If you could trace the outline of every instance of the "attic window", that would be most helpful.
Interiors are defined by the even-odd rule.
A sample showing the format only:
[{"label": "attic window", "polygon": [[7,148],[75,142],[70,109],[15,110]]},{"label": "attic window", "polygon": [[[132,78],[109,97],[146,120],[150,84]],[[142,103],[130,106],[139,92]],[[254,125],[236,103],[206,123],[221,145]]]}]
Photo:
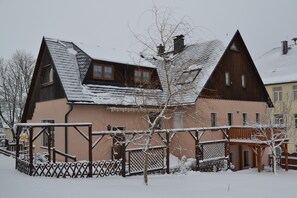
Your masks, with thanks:
[{"label": "attic window", "polygon": [[94,64],[93,69],[93,77],[94,79],[105,80],[112,80],[114,79],[113,70],[113,66],[109,65],[102,65]]},{"label": "attic window", "polygon": [[151,72],[147,70],[141,69],[135,69],[134,72],[134,82],[137,83],[150,83],[151,79]]},{"label": "attic window", "polygon": [[185,71],[183,72],[177,81],[177,84],[181,84],[180,85],[192,83],[200,72],[202,70],[200,69],[194,69],[196,70]]},{"label": "attic window", "polygon": [[51,65],[49,63],[47,66],[46,64],[43,68],[43,72],[42,85],[47,85],[53,83],[53,69]]},{"label": "attic window", "polygon": [[239,52],[239,51],[235,43],[233,42],[230,48],[230,49],[234,51]]}]

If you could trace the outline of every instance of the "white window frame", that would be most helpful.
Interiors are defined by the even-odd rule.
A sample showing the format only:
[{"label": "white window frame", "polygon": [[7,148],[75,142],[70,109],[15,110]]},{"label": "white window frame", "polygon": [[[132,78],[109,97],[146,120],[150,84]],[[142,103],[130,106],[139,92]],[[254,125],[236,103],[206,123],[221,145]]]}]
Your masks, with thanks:
[{"label": "white window frame", "polygon": [[246,82],[245,75],[241,75],[242,88],[246,88]]},{"label": "white window frame", "polygon": [[217,125],[217,113],[211,113],[210,118],[211,116],[210,121],[210,126],[212,127],[216,127]]},{"label": "white window frame", "polygon": [[247,113],[242,113],[242,123],[244,126],[248,124],[248,117]]},{"label": "white window frame", "polygon": [[229,72],[225,72],[225,84],[228,86],[232,85],[231,84],[230,77],[230,73]]},{"label": "white window frame", "polygon": [[[47,143],[48,141],[48,137],[43,131],[42,136],[42,147],[48,147]],[[51,133],[52,137],[51,148],[55,147],[55,128],[53,127],[51,127]],[[55,121],[53,120],[44,120],[41,122],[46,123],[55,123]]]},{"label": "white window frame", "polygon": [[184,113],[182,112],[175,112],[173,115],[173,126],[175,129],[179,128],[183,128],[183,123]]},{"label": "white window frame", "polygon": [[296,100],[297,100],[297,85],[293,85],[293,99]]},{"label": "white window frame", "polygon": [[256,117],[255,122],[258,124],[262,123],[261,122],[261,118],[260,113],[256,113]]},{"label": "white window frame", "polygon": [[282,87],[273,87],[273,92],[274,102],[282,101]]},{"label": "white window frame", "polygon": [[[98,64],[95,63],[93,66],[93,79],[98,80],[114,80],[114,67],[112,65],[108,65]],[[101,75],[96,75],[95,70],[96,67],[101,68]],[[111,76],[110,74],[104,71],[108,69],[106,68],[110,68],[111,70]]]},{"label": "white window frame", "polygon": [[284,123],[284,118],[283,114],[274,114],[274,124],[279,125],[285,124]]},{"label": "white window frame", "polygon": [[[228,126],[232,126],[233,124],[233,113],[227,113],[227,122]],[[231,115],[231,120],[229,120],[229,115]]]},{"label": "white window frame", "polygon": [[44,75],[47,75],[41,80],[43,80],[42,85],[45,85],[52,84],[54,80],[52,79],[54,79],[53,76],[53,68],[51,64],[46,64],[48,65],[43,66],[44,71]]}]

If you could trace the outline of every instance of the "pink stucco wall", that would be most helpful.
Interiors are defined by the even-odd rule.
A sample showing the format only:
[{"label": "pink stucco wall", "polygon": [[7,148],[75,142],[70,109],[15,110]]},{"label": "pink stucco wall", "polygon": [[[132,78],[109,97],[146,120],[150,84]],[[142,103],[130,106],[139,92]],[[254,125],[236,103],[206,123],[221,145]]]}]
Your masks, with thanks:
[{"label": "pink stucco wall", "polygon": [[[252,102],[223,100],[199,99],[194,106],[190,106],[177,110],[184,113],[182,123],[184,128],[197,127],[210,127],[210,113],[217,113],[217,126],[222,126],[227,125],[227,113],[233,113],[233,125],[242,125],[242,113],[246,113],[250,122],[254,124],[256,117],[256,113],[260,113],[262,119],[264,120],[266,109],[265,103],[261,102]],[[89,122],[93,124],[93,131],[97,131],[106,130],[107,125],[124,127],[128,130],[138,130],[148,128],[148,123],[144,120],[147,113],[131,112],[113,112],[105,106],[85,105],[74,105],[69,117],[68,122]],[[66,99],[59,99],[50,101],[42,102],[37,103],[32,120],[28,122],[40,122],[43,120],[55,120],[55,123],[65,123],[65,115],[69,110],[70,107],[67,103]],[[174,136],[170,145],[170,151],[175,155],[179,157],[185,155],[188,157],[194,157],[195,153],[194,144],[194,140],[189,133],[179,133]],[[69,127],[68,132],[69,136],[68,153],[77,156],[79,160],[88,159],[88,145],[86,140],[73,129]],[[93,156],[94,160],[101,159],[111,159],[112,137],[106,135],[97,146],[93,149]],[[64,151],[64,144],[65,138],[64,128],[57,128],[55,131],[55,139],[56,149]],[[214,131],[205,133],[200,141],[219,139],[223,139],[223,134],[219,131]],[[38,138],[34,143],[38,152],[47,150],[41,146],[41,138]],[[174,124],[172,119],[163,125],[166,128],[173,128]],[[159,137],[154,137],[153,145],[157,145],[163,143]],[[235,160],[238,153],[237,146],[233,146],[231,150],[234,154]],[[87,135],[87,128],[81,128],[82,131]],[[250,159],[253,160],[252,151],[247,147],[251,156]],[[92,142],[95,142],[98,137],[94,137]],[[130,144],[130,147],[137,147],[137,145]],[[267,161],[265,158],[261,161]],[[250,165],[254,163],[251,160]]]}]

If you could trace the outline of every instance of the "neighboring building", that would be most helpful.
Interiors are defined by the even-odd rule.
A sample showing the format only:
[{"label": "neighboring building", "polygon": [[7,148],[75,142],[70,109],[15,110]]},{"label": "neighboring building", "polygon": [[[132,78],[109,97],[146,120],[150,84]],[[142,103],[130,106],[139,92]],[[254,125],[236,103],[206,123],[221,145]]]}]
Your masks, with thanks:
[{"label": "neighboring building", "polygon": [[274,104],[275,108],[273,112],[272,119],[275,124],[288,124],[289,128],[290,128],[289,133],[290,142],[289,147],[289,152],[297,152],[297,50],[296,39],[291,39],[296,42],[293,44],[288,44],[288,41],[282,41],[282,45],[269,51],[262,56],[256,60],[256,64],[268,92]]},{"label": "neighboring building", "polygon": [[[111,50],[60,40],[43,38],[22,120],[24,122],[52,122],[56,123],[73,122],[93,122],[93,130],[98,131],[106,130],[108,126],[116,127],[129,130],[143,130],[148,128],[148,123],[144,120],[148,114],[158,111],[156,98],[164,99],[164,94],[167,90],[165,73],[160,65],[162,60],[157,57],[147,58],[127,52],[121,53],[115,50]],[[172,52],[173,60],[171,64],[176,68],[183,66],[182,70],[177,70],[179,78],[172,87],[179,88],[190,85],[194,88],[175,97],[171,104],[171,108],[178,107],[173,114],[171,119],[161,124],[163,128],[183,128],[234,125],[244,125],[261,121],[265,119],[267,105],[273,107],[270,99],[246,46],[238,30],[226,48],[219,40],[217,40],[185,46],[180,35],[179,42],[175,47],[179,48]],[[56,129],[52,145],[59,149],[76,156],[80,159],[86,159],[87,153],[84,149],[87,143],[78,135],[69,131],[66,139],[66,129]],[[254,167],[256,163],[255,150],[257,144],[250,141],[233,141],[231,148],[232,163],[239,169]],[[189,134],[177,134],[172,140],[171,152],[180,157],[184,155],[194,157],[195,153],[194,142]],[[96,151],[95,159],[110,159],[112,155],[113,138],[104,137]],[[222,133],[209,132],[205,135],[201,141],[220,139],[224,137]],[[46,151],[46,135],[36,142],[35,150]],[[266,155],[264,161],[267,162]]]}]

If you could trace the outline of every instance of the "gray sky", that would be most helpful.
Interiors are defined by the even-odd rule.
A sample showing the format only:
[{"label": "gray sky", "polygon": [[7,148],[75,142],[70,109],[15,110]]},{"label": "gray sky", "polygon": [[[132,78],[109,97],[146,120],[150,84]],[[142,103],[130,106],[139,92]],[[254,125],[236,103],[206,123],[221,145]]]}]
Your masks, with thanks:
[{"label": "gray sky", "polygon": [[194,40],[204,40],[217,39],[224,40],[227,34],[232,36],[238,28],[239,29],[253,58],[256,58],[274,47],[280,46],[282,40],[290,40],[294,37],[297,37],[297,0],[203,0],[144,0],[0,0],[0,57],[8,59],[16,49],[24,50],[31,53],[36,57],[38,53],[42,38],[44,36],[72,41],[81,42],[108,47],[134,50],[138,48],[133,44],[135,40],[130,31],[128,25],[135,33],[144,33],[145,29],[152,23],[152,18],[148,10],[152,8],[153,4],[159,7],[165,6],[173,10],[176,18],[187,16],[193,26],[197,27]]}]

